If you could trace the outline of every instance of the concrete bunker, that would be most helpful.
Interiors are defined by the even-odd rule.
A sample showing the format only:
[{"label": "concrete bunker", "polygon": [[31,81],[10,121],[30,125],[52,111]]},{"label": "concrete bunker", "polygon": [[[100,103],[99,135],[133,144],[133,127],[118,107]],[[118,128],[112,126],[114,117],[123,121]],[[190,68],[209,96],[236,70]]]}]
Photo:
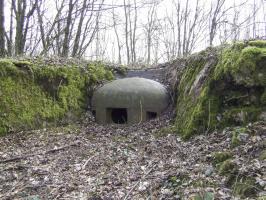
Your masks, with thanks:
[{"label": "concrete bunker", "polygon": [[129,78],[119,79],[106,84],[95,91],[93,95],[92,102],[92,109],[98,123],[106,124],[110,123],[123,124],[131,124],[156,118],[167,108],[169,101],[169,97],[166,88],[161,84],[155,81],[143,78]]}]

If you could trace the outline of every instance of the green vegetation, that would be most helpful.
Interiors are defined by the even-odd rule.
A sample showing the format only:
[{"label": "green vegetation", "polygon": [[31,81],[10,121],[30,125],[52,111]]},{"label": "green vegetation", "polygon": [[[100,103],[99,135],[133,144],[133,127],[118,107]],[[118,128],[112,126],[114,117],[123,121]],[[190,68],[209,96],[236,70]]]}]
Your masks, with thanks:
[{"label": "green vegetation", "polygon": [[241,144],[241,142],[239,138],[239,134],[244,133],[248,132],[247,131],[247,128],[243,127],[237,127],[233,129],[232,134],[232,138],[231,143],[232,147],[235,147]]},{"label": "green vegetation", "polygon": [[224,161],[224,163],[223,161],[219,167],[219,174],[222,175],[232,174],[236,173],[237,169],[237,166],[236,165],[232,160],[228,159]]},{"label": "green vegetation", "polygon": [[79,116],[86,109],[91,92],[92,86],[103,80],[109,80],[113,79],[112,71],[108,70],[100,63],[95,62],[82,67],[73,65],[67,66],[59,66],[33,63],[29,61],[23,61],[8,59],[2,59],[0,62],[0,118],[0,135],[8,132],[43,127],[49,124],[56,124],[67,116]]},{"label": "green vegetation", "polygon": [[232,158],[232,154],[229,152],[217,152],[213,154],[214,162],[217,168],[219,174],[226,177],[226,183],[228,187],[232,188],[233,193],[238,196],[242,198],[251,197],[255,197],[260,187],[258,184],[256,184],[255,178],[251,177],[248,177],[243,174],[242,175],[239,171],[238,166],[231,158]]},{"label": "green vegetation", "polygon": [[173,134],[174,132],[174,127],[170,125],[166,127],[164,127],[153,133],[153,135],[156,137],[154,138],[159,138],[168,136],[169,134]]},{"label": "green vegetation", "polygon": [[218,164],[225,161],[225,160],[233,158],[232,157],[232,153],[230,152],[216,152],[212,154],[214,164]]},{"label": "green vegetation", "polygon": [[258,184],[256,184],[255,178],[251,177],[248,177],[244,175],[239,173],[238,167],[236,163],[235,163],[230,159],[228,159],[224,161],[219,165],[218,166],[218,170],[219,174],[227,177],[227,181],[226,182],[228,187],[232,188],[234,194],[242,198],[251,197],[255,197],[260,187]]},{"label": "green vegetation", "polygon": [[193,200],[214,200],[214,194],[210,192],[202,192],[200,193],[195,195],[192,199]]},{"label": "green vegetation", "polygon": [[169,176],[165,182],[164,183],[164,188],[170,189],[174,194],[177,194],[181,196],[183,195],[182,193],[182,189],[183,185],[189,185],[189,181],[190,179],[188,175],[186,174],[180,174],[176,176]]},{"label": "green vegetation", "polygon": [[179,185],[180,186],[185,183],[189,180],[189,177],[185,174],[184,174],[177,176],[173,176],[169,177],[167,181],[166,182],[166,186],[171,188],[175,188],[178,192]]},{"label": "green vegetation", "polygon": [[266,160],[266,150],[263,150],[260,155],[259,158],[261,160]]},{"label": "green vegetation", "polygon": [[235,194],[242,198],[251,197],[257,196],[256,195],[258,188],[255,183],[255,179],[251,177],[241,177],[234,183],[232,187],[233,189],[234,194]]},{"label": "green vegetation", "polygon": [[258,120],[261,113],[266,110],[265,102],[266,80],[266,48],[265,41],[251,41],[249,42],[239,42],[232,45],[221,48],[210,48],[198,54],[186,58],[187,67],[183,70],[180,82],[177,89],[177,113],[175,127],[176,132],[180,133],[185,138],[189,138],[194,134],[198,134],[230,126],[242,126],[250,122]]}]

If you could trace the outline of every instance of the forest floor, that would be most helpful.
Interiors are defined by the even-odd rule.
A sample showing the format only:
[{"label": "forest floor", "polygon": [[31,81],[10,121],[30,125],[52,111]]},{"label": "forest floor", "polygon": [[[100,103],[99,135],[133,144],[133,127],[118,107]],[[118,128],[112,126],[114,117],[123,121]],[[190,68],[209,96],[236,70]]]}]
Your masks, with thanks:
[{"label": "forest floor", "polygon": [[231,144],[231,134],[230,129],[215,133],[196,136],[188,141],[184,141],[168,129],[163,127],[169,125],[171,118],[167,113],[161,118],[132,126],[115,126],[111,125],[105,126],[99,125],[92,122],[85,122],[79,125],[15,133],[0,138],[0,199],[25,199],[29,200],[48,199],[89,199],[93,200],[108,199],[190,199],[193,195],[207,192],[214,195],[216,199],[238,199],[232,197],[233,190],[225,186],[225,176],[220,176],[216,169],[212,164],[211,158],[213,152],[228,150],[232,152],[234,160],[242,171],[246,171],[253,174],[257,181],[265,182],[265,162],[258,159],[258,153],[266,137],[266,124],[261,122],[250,125],[248,129],[256,133],[243,144],[232,149]]}]

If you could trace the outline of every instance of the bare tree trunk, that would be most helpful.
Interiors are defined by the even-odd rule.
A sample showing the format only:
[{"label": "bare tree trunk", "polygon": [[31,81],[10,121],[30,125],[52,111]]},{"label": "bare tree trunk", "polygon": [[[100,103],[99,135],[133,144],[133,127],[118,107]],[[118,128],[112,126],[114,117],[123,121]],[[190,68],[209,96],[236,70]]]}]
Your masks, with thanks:
[{"label": "bare tree trunk", "polygon": [[209,45],[212,46],[213,44],[214,39],[217,31],[217,27],[220,22],[220,18],[219,16],[222,12],[222,8],[225,2],[225,0],[217,0],[217,1],[214,11],[212,11],[213,9],[213,7],[212,7],[210,12],[211,18],[209,37]]},{"label": "bare tree trunk", "polygon": [[124,1],[124,7],[125,23],[125,34],[126,46],[127,62],[128,66],[130,63],[130,52],[129,43],[128,39],[129,41],[128,28],[128,17],[127,6],[129,5],[127,5],[125,0]]},{"label": "bare tree trunk", "polygon": [[121,47],[119,35],[118,36],[117,24],[114,11],[114,7],[112,10],[113,24],[115,34],[117,43],[118,53],[118,63],[120,64],[122,63],[121,52],[122,47],[121,49]]},{"label": "bare tree trunk", "polygon": [[150,10],[148,12],[148,16],[147,20],[148,20],[146,27],[145,27],[147,38],[146,37],[147,43],[147,57],[146,64],[149,65],[150,65],[151,61],[151,55],[152,41],[152,37],[155,30],[155,26],[156,8],[156,3],[154,2],[151,6]]},{"label": "bare tree trunk", "polygon": [[[23,0],[17,0],[17,6],[14,6],[15,10],[16,22],[16,28],[15,45],[15,55],[20,55],[24,53],[23,44],[23,29],[25,21],[24,19],[26,7],[26,2]],[[14,3],[14,0],[13,1]]]},{"label": "bare tree trunk", "polygon": [[132,61],[135,65],[136,61],[136,37],[137,21],[137,9],[136,0],[134,0],[134,19],[133,28],[132,43]]},{"label": "bare tree trunk", "polygon": [[186,55],[185,48],[186,50],[187,33],[187,22],[189,17],[188,10],[188,6],[189,0],[186,0],[186,4],[184,16],[184,25],[183,40],[183,55]]},{"label": "bare tree trunk", "polygon": [[7,52],[8,56],[12,56],[13,52],[13,19],[14,9],[13,4],[11,4],[10,13],[10,23],[9,30],[9,34],[10,35],[6,34],[7,46]]},{"label": "bare tree trunk", "polygon": [[[95,38],[95,34],[96,36],[100,29],[100,20],[102,8],[104,1],[105,0],[102,0],[101,3],[97,4],[98,5],[98,9],[96,13],[96,16],[94,20],[95,23],[93,27],[92,26],[92,21],[91,21],[93,17],[93,13],[92,11],[88,19],[83,32],[83,36],[81,41],[80,44],[78,56],[80,57],[81,56],[86,52],[86,50],[93,41]],[[93,12],[94,3],[92,5],[92,10]]]},{"label": "bare tree trunk", "polygon": [[263,0],[261,2],[263,11],[264,15],[263,13],[264,28],[264,39],[266,39],[266,11],[265,6],[266,2]]},{"label": "bare tree trunk", "polygon": [[[43,27],[45,26],[43,22],[43,17],[45,14],[45,12],[41,13],[40,8],[40,6],[39,5],[37,9],[38,15],[38,22],[40,29],[43,48],[40,54],[42,54],[46,55],[51,48],[53,49],[54,53],[54,54],[61,55],[61,42],[60,37],[62,32],[61,27],[61,23],[62,19],[60,18],[64,7],[64,1],[61,1],[59,6],[58,3],[60,2],[56,1],[56,14],[54,18],[54,19],[48,23],[52,25],[48,28]],[[44,31],[47,29],[48,29],[46,32]],[[54,44],[55,41],[55,46]]]},{"label": "bare tree trunk", "polygon": [[43,53],[44,51],[46,55],[47,50],[47,46],[45,40],[46,42],[45,35],[45,34],[43,22],[43,13],[42,15],[40,7],[42,2],[41,0],[39,4],[37,7],[38,20],[40,31],[42,44],[43,46]]},{"label": "bare tree trunk", "polygon": [[178,36],[177,34],[178,40],[178,51],[177,55],[180,56],[181,56],[181,49],[182,45],[181,40],[181,22],[182,24],[181,20],[182,20],[180,16],[181,15],[180,10],[180,3],[178,0],[177,6],[175,5],[176,6],[177,16],[177,32]]},{"label": "bare tree trunk", "polygon": [[[17,2],[14,1],[16,0],[12,0],[12,6],[14,10],[16,21],[16,27],[15,46],[15,55],[20,55],[24,54],[24,50],[29,26],[30,19],[34,13],[34,12],[37,7],[38,0],[34,0],[36,1],[30,6],[27,5],[27,0],[17,0]],[[28,12],[26,13],[27,8],[28,8]]]},{"label": "bare tree trunk", "polygon": [[0,0],[0,57],[4,57],[5,55],[5,34],[4,19],[4,1],[2,0]]},{"label": "bare tree trunk", "polygon": [[190,27],[188,28],[188,32],[187,41],[183,41],[186,42],[186,47],[184,56],[185,55],[189,55],[191,52],[193,46],[193,42],[195,38],[195,28],[197,24],[200,25],[201,23],[201,21],[199,21],[200,10],[199,9],[199,0],[197,0],[196,3],[195,11]]},{"label": "bare tree trunk", "polygon": [[62,46],[62,56],[64,57],[68,57],[69,51],[69,43],[70,35],[70,31],[72,16],[73,9],[74,7],[73,0],[69,0],[68,9],[67,21],[66,24],[64,32],[64,38]]},{"label": "bare tree trunk", "polygon": [[239,26],[238,22],[239,18],[239,12],[236,8],[235,2],[234,4],[234,14],[232,28],[231,35],[232,33],[232,38],[233,42],[237,42],[235,41],[239,40]]},{"label": "bare tree trunk", "polygon": [[253,3],[253,38],[256,38],[257,34],[256,36],[256,13],[255,15],[256,11],[256,1],[254,0]]},{"label": "bare tree trunk", "polygon": [[79,22],[77,32],[75,37],[73,49],[72,53],[72,57],[75,57],[76,56],[78,52],[80,39],[81,35],[83,22],[86,8],[87,6],[87,0],[84,0],[83,3]]}]

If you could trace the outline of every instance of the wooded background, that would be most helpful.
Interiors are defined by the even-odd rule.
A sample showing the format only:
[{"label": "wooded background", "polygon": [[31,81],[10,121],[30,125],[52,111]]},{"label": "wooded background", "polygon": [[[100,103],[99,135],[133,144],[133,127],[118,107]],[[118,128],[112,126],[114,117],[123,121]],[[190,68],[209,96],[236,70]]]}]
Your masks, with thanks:
[{"label": "wooded background", "polygon": [[234,41],[255,38],[265,39],[266,33],[266,0],[260,0],[135,0],[119,0],[115,1],[109,0],[0,0],[0,56],[54,56],[83,58],[130,65],[154,65],[160,62],[166,62],[180,56],[185,56],[209,46],[218,45]]}]

